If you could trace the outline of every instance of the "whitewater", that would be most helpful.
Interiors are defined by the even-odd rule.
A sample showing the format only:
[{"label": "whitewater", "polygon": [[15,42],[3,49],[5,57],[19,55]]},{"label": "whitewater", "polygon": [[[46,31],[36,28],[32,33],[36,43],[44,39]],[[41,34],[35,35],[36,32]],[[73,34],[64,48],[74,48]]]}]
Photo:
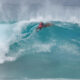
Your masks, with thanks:
[{"label": "whitewater", "polygon": [[[13,0],[9,1],[10,0],[4,1],[6,0],[0,0],[0,80],[80,80],[80,15],[80,7],[76,6],[68,6],[61,4],[67,0],[63,0],[59,5],[58,0],[48,1],[50,0],[43,0],[43,4],[40,0],[30,1],[26,0],[20,1]],[[42,29],[37,32],[36,29],[38,26],[40,22],[46,23],[49,22],[54,25],[49,27],[45,28]],[[45,1],[45,5],[44,3]]]}]

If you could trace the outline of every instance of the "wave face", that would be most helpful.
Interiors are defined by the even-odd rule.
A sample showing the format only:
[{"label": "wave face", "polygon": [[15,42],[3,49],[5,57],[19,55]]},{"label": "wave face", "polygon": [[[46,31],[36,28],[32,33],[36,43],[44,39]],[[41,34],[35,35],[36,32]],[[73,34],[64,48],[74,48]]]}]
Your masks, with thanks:
[{"label": "wave face", "polygon": [[[63,80],[67,79],[65,78],[76,79],[80,79],[80,42],[80,25],[75,23],[64,22],[58,21],[50,21],[53,25],[53,26],[45,28],[37,32],[36,29],[37,25],[38,27],[39,22],[33,21],[19,21],[21,22],[11,23],[0,23],[0,60],[0,71],[1,69],[0,75],[1,79],[5,79],[3,80],[10,79],[18,79],[27,80],[29,78],[35,79],[39,78],[43,78],[43,80],[47,78],[55,78],[64,78]],[[27,79],[26,78],[27,76]]]}]

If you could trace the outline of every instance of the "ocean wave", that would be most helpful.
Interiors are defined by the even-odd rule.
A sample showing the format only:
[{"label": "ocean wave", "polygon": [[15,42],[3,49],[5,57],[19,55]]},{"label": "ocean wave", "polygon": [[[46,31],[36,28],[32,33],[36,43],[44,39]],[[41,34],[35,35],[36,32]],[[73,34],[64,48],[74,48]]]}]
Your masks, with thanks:
[{"label": "ocean wave", "polygon": [[[38,26],[39,22],[40,21],[35,22],[35,20],[32,20],[28,21],[21,21],[16,23],[10,24],[0,24],[0,26],[4,26],[3,27],[1,30],[2,32],[0,33],[1,37],[0,42],[0,57],[1,55],[0,60],[1,62],[0,63],[4,63],[6,61],[14,61],[18,58],[25,54],[40,53],[45,52],[43,53],[49,52],[47,53],[52,53],[56,52],[56,54],[60,53],[64,53],[66,50],[66,53],[72,53],[79,54],[80,50],[78,49],[80,49],[80,45],[72,42],[71,41],[75,39],[75,40],[80,39],[78,35],[80,34],[79,29],[80,31],[80,28],[78,24],[67,22],[53,21],[49,21],[53,24],[55,24],[52,27],[43,29],[41,31],[37,32],[36,31],[36,27]],[[45,23],[48,21],[43,22]],[[7,25],[7,29],[6,27]]]}]

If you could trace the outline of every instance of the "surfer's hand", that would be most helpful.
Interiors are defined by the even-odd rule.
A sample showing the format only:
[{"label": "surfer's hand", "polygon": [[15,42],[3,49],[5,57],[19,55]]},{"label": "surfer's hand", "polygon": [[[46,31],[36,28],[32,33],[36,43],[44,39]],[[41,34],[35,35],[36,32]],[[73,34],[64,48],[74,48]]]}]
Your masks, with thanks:
[{"label": "surfer's hand", "polygon": [[37,27],[36,29],[37,33],[39,30]]}]

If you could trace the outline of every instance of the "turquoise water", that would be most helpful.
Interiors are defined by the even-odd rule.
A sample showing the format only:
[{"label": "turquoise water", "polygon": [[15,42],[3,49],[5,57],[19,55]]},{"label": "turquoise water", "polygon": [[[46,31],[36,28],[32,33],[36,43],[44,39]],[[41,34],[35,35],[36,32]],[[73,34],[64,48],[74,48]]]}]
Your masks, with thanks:
[{"label": "turquoise water", "polygon": [[45,28],[37,32],[36,29],[37,25],[38,27],[39,22],[30,22],[22,21],[24,22],[8,23],[1,23],[0,26],[1,27],[0,34],[1,37],[0,42],[0,76],[1,80],[21,80],[36,79],[40,79],[47,80],[45,79],[60,80],[68,80],[72,79],[75,80],[80,79],[80,25],[76,23],[65,22],[57,21],[52,21],[50,22],[54,25],[53,26]]}]

